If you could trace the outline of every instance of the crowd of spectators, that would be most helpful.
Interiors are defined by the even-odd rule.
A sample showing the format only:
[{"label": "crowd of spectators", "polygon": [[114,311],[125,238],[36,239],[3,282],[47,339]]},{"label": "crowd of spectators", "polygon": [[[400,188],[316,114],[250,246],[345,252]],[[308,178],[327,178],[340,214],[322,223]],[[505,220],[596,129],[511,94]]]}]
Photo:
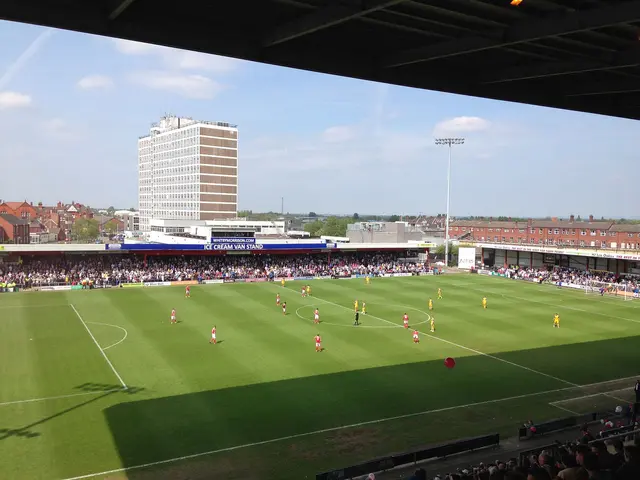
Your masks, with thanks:
[{"label": "crowd of spectators", "polygon": [[549,267],[535,268],[527,267],[511,266],[507,268],[503,267],[495,270],[511,278],[523,280],[534,281],[541,283],[547,282],[556,284],[560,283],[586,286],[588,285],[593,286],[608,285],[613,286],[630,291],[634,291],[640,287],[640,280],[636,277],[618,275],[610,272],[578,270],[578,269],[563,267]]},{"label": "crowd of spectators", "polygon": [[625,444],[621,438],[609,440],[598,440],[585,428],[577,441],[564,444],[558,442],[553,448],[548,448],[519,460],[515,458],[504,461],[498,460],[489,464],[481,464],[467,468],[460,469],[455,473],[436,476],[433,480],[640,480],[640,436]]},{"label": "crowd of spectators", "polygon": [[97,287],[106,285],[115,286],[126,283],[194,280],[264,278],[316,276],[347,276],[357,274],[367,274],[375,276],[393,273],[408,273],[427,272],[428,266],[405,257],[403,253],[337,253],[330,254],[282,255],[174,256],[145,256],[129,254],[90,255],[41,258],[24,258],[17,265],[0,264],[0,282],[13,283],[22,288],[89,283]]}]

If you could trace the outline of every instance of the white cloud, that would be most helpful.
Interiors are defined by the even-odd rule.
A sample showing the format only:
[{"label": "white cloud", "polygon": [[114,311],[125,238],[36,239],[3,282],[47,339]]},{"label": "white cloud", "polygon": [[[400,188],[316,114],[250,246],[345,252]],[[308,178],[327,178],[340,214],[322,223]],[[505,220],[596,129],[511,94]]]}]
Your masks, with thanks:
[{"label": "white cloud", "polygon": [[44,123],[44,125],[45,129],[53,132],[60,131],[66,128],[67,124],[63,119],[59,118],[52,118]]},{"label": "white cloud", "polygon": [[230,72],[238,68],[240,61],[235,59],[189,51],[185,51],[172,48],[129,41],[128,40],[114,39],[116,50],[126,55],[149,56],[153,56],[157,58],[164,64],[163,66],[169,69],[190,70],[198,70],[211,72],[221,74]]},{"label": "white cloud", "polygon": [[29,106],[32,102],[32,98],[28,95],[10,91],[0,92],[0,109],[20,108]]},{"label": "white cloud", "polygon": [[351,140],[356,136],[356,132],[354,126],[335,126],[327,128],[323,133],[322,136],[323,141],[329,143],[340,143],[345,142]]},{"label": "white cloud", "polygon": [[129,79],[132,83],[156,90],[160,90],[172,92],[187,98],[198,99],[210,99],[214,97],[223,90],[222,85],[207,77],[201,75],[189,74],[185,74],[157,71],[149,71],[147,72],[136,72],[129,76]]},{"label": "white cloud", "polygon": [[456,134],[476,132],[485,131],[491,127],[491,122],[483,118],[470,116],[461,116],[441,121],[434,127],[434,136],[440,136],[450,134]]},{"label": "white cloud", "polygon": [[89,75],[82,78],[78,81],[77,86],[83,89],[105,89],[113,87],[114,83],[110,77],[96,74],[97,75]]}]

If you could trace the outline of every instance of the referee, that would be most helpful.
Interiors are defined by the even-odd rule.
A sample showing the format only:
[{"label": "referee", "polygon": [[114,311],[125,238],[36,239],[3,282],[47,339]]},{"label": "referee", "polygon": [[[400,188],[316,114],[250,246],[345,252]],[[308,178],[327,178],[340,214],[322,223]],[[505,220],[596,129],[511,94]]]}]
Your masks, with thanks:
[{"label": "referee", "polygon": [[354,326],[358,326],[359,324],[359,312],[357,311],[355,312],[354,321]]}]

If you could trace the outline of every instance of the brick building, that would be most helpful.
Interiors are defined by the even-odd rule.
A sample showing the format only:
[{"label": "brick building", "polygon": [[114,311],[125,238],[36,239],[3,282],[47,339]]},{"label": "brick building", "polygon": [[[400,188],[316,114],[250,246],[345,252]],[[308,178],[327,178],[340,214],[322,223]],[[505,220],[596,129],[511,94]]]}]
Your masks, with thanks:
[{"label": "brick building", "polygon": [[470,241],[530,245],[546,245],[603,248],[633,250],[640,249],[640,224],[617,224],[611,221],[596,221],[591,215],[588,221],[577,220],[572,216],[567,220],[553,218],[549,220],[508,221],[478,220],[463,220],[451,222],[450,234],[451,238]]},{"label": "brick building", "polygon": [[25,219],[19,218],[15,215],[0,213],[0,243],[5,243],[26,244],[30,243],[30,236],[29,221]]},{"label": "brick building", "polygon": [[34,207],[32,203],[25,202],[4,202],[0,201],[0,214],[12,215],[21,219],[28,220],[34,220],[37,218],[38,214],[36,207]]}]

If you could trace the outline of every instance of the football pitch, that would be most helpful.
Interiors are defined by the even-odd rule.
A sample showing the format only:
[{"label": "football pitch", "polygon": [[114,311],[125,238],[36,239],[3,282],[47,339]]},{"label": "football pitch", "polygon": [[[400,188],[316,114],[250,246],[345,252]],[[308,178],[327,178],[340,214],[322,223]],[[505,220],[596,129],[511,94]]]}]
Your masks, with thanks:
[{"label": "football pitch", "polygon": [[[624,302],[616,298],[589,296],[583,292],[475,275],[455,275],[375,279],[367,286],[362,279],[311,281],[312,296],[300,296],[302,282],[207,285],[191,287],[191,299],[184,299],[184,287],[3,294],[0,300],[0,479],[70,479],[93,478],[128,479],[200,478],[301,480],[326,470],[431,443],[488,433],[513,436],[525,420],[540,421],[614,407],[631,401],[636,375],[640,374],[640,301]],[[353,326],[353,300],[366,301],[367,314],[360,317],[361,326]],[[421,332],[419,345],[402,326],[402,314],[408,313],[411,326]],[[324,352],[315,353],[314,335],[322,335]],[[275,302],[277,292],[288,305],[286,317]],[[454,357],[458,364],[451,370],[442,365],[445,357]],[[210,331],[216,325],[218,345],[209,344]],[[171,308],[177,309],[178,324],[169,324]],[[319,308],[321,325],[313,325],[313,309]],[[560,313],[561,328],[552,328],[553,314]],[[430,315],[436,319],[436,334],[429,333]],[[488,298],[488,310],[480,307],[483,295]],[[427,310],[428,298],[434,298],[434,311]],[[436,289],[442,288],[443,299],[437,300]]]}]

